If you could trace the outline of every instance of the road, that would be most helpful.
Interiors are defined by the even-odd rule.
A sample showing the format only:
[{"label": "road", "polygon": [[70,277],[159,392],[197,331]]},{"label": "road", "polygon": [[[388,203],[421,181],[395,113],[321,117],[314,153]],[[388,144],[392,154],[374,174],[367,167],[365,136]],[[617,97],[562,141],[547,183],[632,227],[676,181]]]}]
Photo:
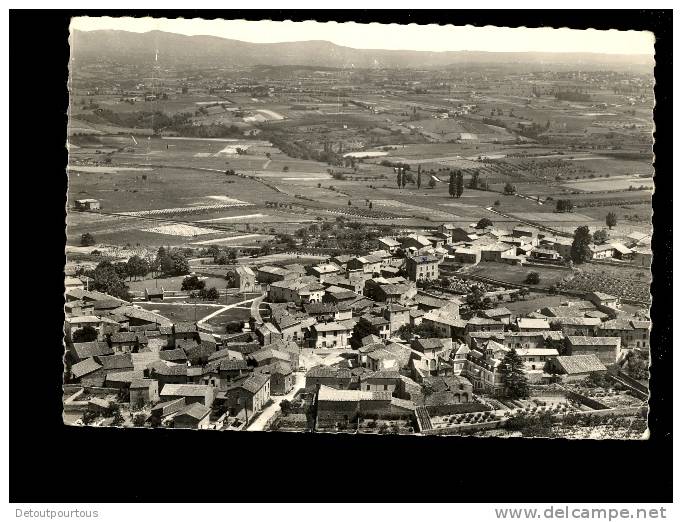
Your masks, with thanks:
[{"label": "road", "polygon": [[261,303],[266,295],[264,292],[260,297],[254,299],[251,304],[251,315],[255,320],[258,325],[264,324],[259,310],[259,308]]},{"label": "road", "polygon": [[204,317],[198,321],[198,325],[199,324],[203,323],[212,318],[230,309],[240,306],[244,305],[253,301],[256,299],[262,299],[265,294],[264,294],[259,298],[253,298],[239,302],[228,305],[224,305],[214,312]]},{"label": "road", "polygon": [[254,422],[253,422],[247,427],[247,431],[263,431],[264,428],[269,419],[272,418],[279,409],[280,402],[285,399],[291,401],[294,397],[298,390],[302,389],[305,385],[305,376],[303,372],[294,372],[295,383],[293,389],[287,395],[281,396],[272,396],[273,402],[261,412]]}]

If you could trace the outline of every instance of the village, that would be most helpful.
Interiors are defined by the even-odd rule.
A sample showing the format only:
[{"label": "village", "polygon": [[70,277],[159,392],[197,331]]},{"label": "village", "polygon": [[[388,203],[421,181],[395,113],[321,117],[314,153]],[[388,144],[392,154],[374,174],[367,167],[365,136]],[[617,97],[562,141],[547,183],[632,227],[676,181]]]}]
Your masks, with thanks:
[{"label": "village", "polygon": [[[337,433],[430,434],[588,438],[645,438],[648,392],[649,329],[648,305],[625,294],[541,284],[553,271],[574,272],[573,258],[587,266],[648,266],[649,239],[640,233],[597,244],[585,242],[578,228],[573,238],[556,236],[533,226],[499,227],[486,218],[468,226],[442,225],[368,239],[366,251],[309,258],[293,255],[287,262],[268,263],[269,252],[237,257],[223,271],[230,284],[206,302],[233,301],[209,315],[234,307],[244,312],[236,323],[215,325],[196,317],[168,318],[180,293],[149,286],[125,299],[90,289],[93,279],[80,270],[66,276],[64,422],[79,425]],[[495,266],[521,271],[525,277],[516,284],[477,275],[479,269]],[[191,258],[182,280],[187,289],[206,277],[190,273]],[[306,248],[300,238],[293,248]],[[304,241],[315,242],[314,233]]]}]

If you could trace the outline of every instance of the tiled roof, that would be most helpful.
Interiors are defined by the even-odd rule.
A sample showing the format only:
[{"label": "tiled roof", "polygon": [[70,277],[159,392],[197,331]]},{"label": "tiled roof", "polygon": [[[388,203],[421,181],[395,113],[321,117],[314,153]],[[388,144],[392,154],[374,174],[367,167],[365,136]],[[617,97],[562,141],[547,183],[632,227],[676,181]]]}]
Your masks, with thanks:
[{"label": "tiled roof", "polygon": [[208,385],[190,384],[165,384],[160,395],[167,396],[203,397],[210,391],[212,391],[212,387]]},{"label": "tiled roof", "polygon": [[586,355],[558,356],[557,355],[556,360],[560,367],[568,374],[577,374],[598,371],[605,371],[606,367],[601,362],[597,356],[593,354]]},{"label": "tiled roof", "polygon": [[211,409],[203,404],[195,402],[188,405],[184,408],[177,412],[176,416],[188,416],[197,420],[201,420],[207,416],[210,413]]},{"label": "tiled roof", "polygon": [[566,336],[570,344],[580,346],[584,345],[601,346],[608,346],[619,345],[621,340],[619,337],[601,337],[579,336]]},{"label": "tiled roof", "polygon": [[106,342],[102,341],[91,341],[93,342],[73,343],[73,349],[76,355],[80,360],[95,356],[105,355],[109,355],[113,354],[113,351]]},{"label": "tiled roof", "polygon": [[257,393],[269,380],[269,376],[262,374],[253,374],[241,383],[240,387],[253,394]]},{"label": "tiled roof", "polygon": [[98,370],[103,367],[93,358],[89,358],[75,364],[71,368],[71,372],[74,378],[79,378],[94,372]]}]

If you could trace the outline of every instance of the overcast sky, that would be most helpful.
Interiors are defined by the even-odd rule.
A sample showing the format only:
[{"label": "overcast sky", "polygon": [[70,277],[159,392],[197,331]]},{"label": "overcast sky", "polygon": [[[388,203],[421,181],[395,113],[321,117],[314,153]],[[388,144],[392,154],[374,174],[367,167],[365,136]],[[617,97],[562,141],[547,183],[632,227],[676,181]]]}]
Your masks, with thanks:
[{"label": "overcast sky", "polygon": [[513,28],[423,25],[369,24],[325,22],[289,22],[229,20],[175,19],[89,17],[72,18],[72,28],[81,30],[114,29],[141,32],[158,30],[188,35],[209,35],[251,42],[278,42],[312,40],[327,40],[339,45],[361,49],[401,49],[435,51],[456,51],[461,50],[500,51],[583,52],[629,54],[653,54],[654,36],[650,33],[637,31]]}]

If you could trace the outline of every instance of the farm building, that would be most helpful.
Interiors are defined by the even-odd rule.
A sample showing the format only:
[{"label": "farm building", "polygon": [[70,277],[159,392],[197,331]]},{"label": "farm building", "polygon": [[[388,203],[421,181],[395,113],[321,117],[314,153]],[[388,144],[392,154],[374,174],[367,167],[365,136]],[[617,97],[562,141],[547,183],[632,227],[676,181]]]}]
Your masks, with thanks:
[{"label": "farm building", "polygon": [[76,210],[84,211],[87,210],[99,210],[101,207],[100,201],[96,199],[87,198],[89,199],[80,199],[75,201],[75,206]]},{"label": "farm building", "polygon": [[406,266],[408,277],[411,281],[426,280],[437,280],[439,276],[439,270],[440,258],[433,256],[418,256],[414,257],[408,257],[406,260]]},{"label": "farm building", "polygon": [[183,429],[208,429],[210,422],[210,415],[211,409],[208,407],[198,403],[191,403],[178,412],[173,419],[173,427]]},{"label": "farm building", "polygon": [[454,259],[457,263],[468,264],[476,264],[480,262],[481,258],[481,253],[480,249],[476,248],[471,248],[459,247],[454,250],[453,255]]},{"label": "farm building", "polygon": [[235,270],[235,274],[237,287],[241,293],[256,292],[256,276],[252,269],[248,266],[240,266]]},{"label": "farm building", "polygon": [[164,290],[162,286],[160,289],[156,288],[152,289],[145,288],[145,300],[149,301],[156,300],[164,300]]},{"label": "farm building", "polygon": [[578,336],[566,336],[567,341],[568,351],[570,355],[595,355],[605,365],[612,365],[616,363],[620,356],[621,341],[620,337],[600,337]]},{"label": "farm building", "polygon": [[578,381],[587,377],[592,373],[597,373],[604,374],[607,369],[595,354],[588,354],[586,355],[558,356],[553,358],[549,364],[550,368],[562,376],[562,380],[566,382]]}]

